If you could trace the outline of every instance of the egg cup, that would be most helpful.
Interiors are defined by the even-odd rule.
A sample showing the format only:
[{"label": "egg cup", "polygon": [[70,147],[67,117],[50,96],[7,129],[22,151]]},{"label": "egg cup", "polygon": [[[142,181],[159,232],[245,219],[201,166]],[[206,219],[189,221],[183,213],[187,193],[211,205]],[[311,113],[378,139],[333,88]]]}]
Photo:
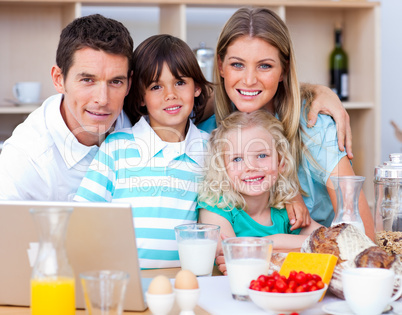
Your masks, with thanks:
[{"label": "egg cup", "polygon": [[176,295],[176,301],[180,309],[181,310],[180,315],[193,315],[195,314],[193,310],[197,304],[199,297],[200,293],[200,289],[199,288],[195,289],[178,289],[174,288],[174,291]]},{"label": "egg cup", "polygon": [[147,292],[145,293],[148,306],[153,315],[167,315],[171,311],[174,304],[175,298],[175,292],[168,294],[150,294]]}]

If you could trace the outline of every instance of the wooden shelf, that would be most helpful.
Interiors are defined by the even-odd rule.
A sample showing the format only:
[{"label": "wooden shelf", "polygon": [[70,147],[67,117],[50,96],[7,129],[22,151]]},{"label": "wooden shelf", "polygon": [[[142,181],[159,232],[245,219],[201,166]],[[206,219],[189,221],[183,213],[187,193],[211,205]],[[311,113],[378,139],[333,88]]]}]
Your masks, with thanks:
[{"label": "wooden shelf", "polygon": [[361,109],[370,109],[374,108],[374,103],[372,102],[343,102],[344,107],[348,110]]},{"label": "wooden shelf", "polygon": [[[264,6],[273,10],[284,19],[289,28],[295,49],[299,81],[303,82],[327,85],[329,76],[328,69],[329,55],[334,46],[333,31],[336,22],[341,22],[344,27],[344,47],[349,56],[350,102],[343,103],[350,115],[353,138],[353,164],[356,174],[366,176],[364,191],[370,204],[374,201],[373,168],[380,163],[380,119],[381,113],[380,68],[380,2],[356,0],[222,0],[218,2],[212,0],[27,0],[0,0],[0,36],[4,48],[0,52],[0,99],[12,99],[12,86],[19,81],[40,81],[42,85],[42,99],[56,93],[49,72],[55,61],[56,50],[61,30],[76,17],[81,16],[83,10],[114,7],[127,8],[131,11],[123,16],[110,16],[112,12],[106,10],[104,14],[119,20],[129,28],[137,45],[145,38],[158,32],[169,33],[183,39],[193,48],[197,48],[200,41],[207,41],[209,47],[214,48],[219,32],[229,16],[221,14],[209,14],[235,9],[242,6]],[[11,134],[18,120],[22,121],[36,107],[30,106],[4,106],[0,105],[0,134]],[[149,8],[153,9],[157,18],[141,23],[130,13],[137,8]],[[197,16],[196,22],[191,16]]]},{"label": "wooden shelf", "polygon": [[[299,7],[344,8],[370,8],[378,5],[381,3],[362,0],[222,0],[217,3],[216,0],[116,0],[118,1],[110,0],[80,0],[80,4],[111,5],[144,4],[148,5],[155,4],[174,4],[197,5],[220,6],[256,5],[261,6],[276,6]],[[79,1],[73,0],[17,0],[1,0],[2,3],[30,3],[38,5],[43,4],[61,4],[76,3]]]},{"label": "wooden shelf", "polygon": [[30,105],[10,106],[1,106],[0,104],[0,114],[29,114],[40,106],[40,104],[36,104],[38,105]]}]

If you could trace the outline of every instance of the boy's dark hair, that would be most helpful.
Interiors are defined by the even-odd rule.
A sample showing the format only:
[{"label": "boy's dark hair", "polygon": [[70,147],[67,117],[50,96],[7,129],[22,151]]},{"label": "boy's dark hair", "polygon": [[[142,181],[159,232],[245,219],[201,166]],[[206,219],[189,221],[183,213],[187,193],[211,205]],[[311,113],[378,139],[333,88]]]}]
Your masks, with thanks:
[{"label": "boy's dark hair", "polygon": [[87,47],[91,48],[95,50],[100,50],[112,54],[126,56],[128,60],[128,77],[130,77],[131,71],[131,61],[133,49],[133,40],[127,28],[121,23],[115,20],[103,16],[98,13],[93,15],[85,16],[74,20],[62,30],[56,54],[56,61],[57,65],[61,70],[65,78],[73,63],[74,53],[78,50]]},{"label": "boy's dark hair", "polygon": [[165,62],[174,76],[178,79],[182,77],[189,77],[193,79],[195,85],[202,89],[199,96],[194,98],[194,106],[192,115],[190,118],[194,119],[195,124],[201,121],[207,101],[212,91],[212,84],[206,80],[200,68],[194,53],[184,41],[176,37],[169,35],[164,34],[151,36],[140,44],[134,51],[132,61],[133,78],[131,88],[128,95],[125,100],[124,110],[134,125],[143,115],[147,115],[146,107],[141,105],[144,99],[146,88],[153,82],[158,81],[162,71]]}]

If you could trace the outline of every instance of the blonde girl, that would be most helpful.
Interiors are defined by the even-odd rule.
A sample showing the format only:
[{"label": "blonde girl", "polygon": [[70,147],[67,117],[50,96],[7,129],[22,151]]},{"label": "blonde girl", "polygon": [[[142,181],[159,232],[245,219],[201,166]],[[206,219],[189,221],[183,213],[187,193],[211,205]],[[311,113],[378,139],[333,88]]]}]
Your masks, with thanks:
[{"label": "blonde girl", "polygon": [[298,194],[299,190],[295,162],[290,151],[289,143],[284,135],[284,129],[280,121],[265,110],[258,110],[250,113],[234,112],[222,121],[218,128],[212,132],[210,140],[208,170],[205,179],[201,186],[198,199],[199,221],[220,225],[222,234],[226,237],[244,236],[265,237],[273,239],[275,248],[288,249],[300,247],[302,243],[309,234],[320,225],[314,221],[307,227],[291,231],[291,226],[285,207]]}]

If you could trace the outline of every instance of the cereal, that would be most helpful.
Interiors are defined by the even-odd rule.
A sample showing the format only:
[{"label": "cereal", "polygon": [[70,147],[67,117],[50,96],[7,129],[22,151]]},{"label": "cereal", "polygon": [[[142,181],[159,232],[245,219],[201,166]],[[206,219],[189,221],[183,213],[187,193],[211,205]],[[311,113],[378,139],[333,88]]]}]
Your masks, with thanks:
[{"label": "cereal", "polygon": [[397,254],[402,255],[402,232],[394,231],[396,232],[390,231],[382,231],[376,233],[375,240],[376,244],[387,252],[391,254]]}]

